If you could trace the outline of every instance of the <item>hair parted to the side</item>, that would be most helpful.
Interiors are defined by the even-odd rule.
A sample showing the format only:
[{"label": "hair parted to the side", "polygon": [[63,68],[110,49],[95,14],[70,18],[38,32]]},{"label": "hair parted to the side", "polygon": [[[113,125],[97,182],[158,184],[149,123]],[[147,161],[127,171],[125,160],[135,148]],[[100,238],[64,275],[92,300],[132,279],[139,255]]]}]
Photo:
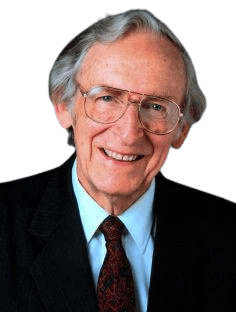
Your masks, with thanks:
[{"label": "hair parted to the side", "polygon": [[[198,85],[195,69],[187,52],[181,43],[168,27],[147,10],[131,10],[129,11],[115,15],[109,15],[95,23],[75,37],[62,51],[57,58],[51,70],[49,80],[49,93],[51,101],[55,104],[67,103],[68,109],[72,110],[73,100],[77,87],[75,79],[75,75],[79,70],[84,58],[91,47],[97,42],[109,44],[135,31],[149,31],[158,36],[163,36],[170,40],[177,49],[181,52],[186,69],[187,81],[187,89],[183,105],[184,121],[191,125],[200,119],[206,107],[206,101],[204,95]],[[75,146],[74,140],[73,130],[71,126],[68,130],[69,135],[68,144]]]}]

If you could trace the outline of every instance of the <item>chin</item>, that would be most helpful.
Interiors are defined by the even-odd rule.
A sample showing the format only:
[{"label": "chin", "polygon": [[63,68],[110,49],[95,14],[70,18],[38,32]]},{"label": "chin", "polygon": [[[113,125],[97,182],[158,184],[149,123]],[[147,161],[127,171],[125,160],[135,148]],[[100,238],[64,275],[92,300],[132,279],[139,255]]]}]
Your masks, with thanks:
[{"label": "chin", "polygon": [[134,181],[131,182],[133,183],[126,183],[129,181],[125,180],[127,181],[120,181],[122,182],[114,181],[109,181],[109,184],[107,180],[106,183],[102,183],[99,181],[100,183],[97,184],[97,190],[101,193],[105,194],[109,196],[120,197],[126,197],[135,196],[135,194],[138,198],[142,193],[144,193],[146,189],[143,184],[140,184],[140,182],[134,183]]}]

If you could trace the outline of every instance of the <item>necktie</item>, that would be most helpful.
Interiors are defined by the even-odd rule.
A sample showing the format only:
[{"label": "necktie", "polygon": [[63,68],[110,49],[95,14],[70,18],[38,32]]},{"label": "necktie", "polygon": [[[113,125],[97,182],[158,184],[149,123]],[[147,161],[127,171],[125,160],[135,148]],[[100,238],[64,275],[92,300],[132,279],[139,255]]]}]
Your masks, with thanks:
[{"label": "necktie", "polygon": [[97,290],[99,311],[102,312],[136,312],[135,303],[134,285],[131,268],[128,260],[122,245],[121,238],[122,232],[124,229],[124,225],[117,217],[109,216],[102,223],[99,228],[104,235],[105,236],[107,252],[104,262],[99,275]]}]

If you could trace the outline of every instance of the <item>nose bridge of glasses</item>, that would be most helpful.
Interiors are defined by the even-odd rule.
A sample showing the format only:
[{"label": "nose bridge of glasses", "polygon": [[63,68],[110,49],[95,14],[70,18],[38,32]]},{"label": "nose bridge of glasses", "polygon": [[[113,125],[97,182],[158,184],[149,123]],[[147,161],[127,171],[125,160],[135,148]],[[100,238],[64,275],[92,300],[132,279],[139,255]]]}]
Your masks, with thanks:
[{"label": "nose bridge of glasses", "polygon": [[133,104],[140,105],[141,102],[143,98],[143,95],[135,92],[130,91],[128,94],[128,102],[129,104]]}]

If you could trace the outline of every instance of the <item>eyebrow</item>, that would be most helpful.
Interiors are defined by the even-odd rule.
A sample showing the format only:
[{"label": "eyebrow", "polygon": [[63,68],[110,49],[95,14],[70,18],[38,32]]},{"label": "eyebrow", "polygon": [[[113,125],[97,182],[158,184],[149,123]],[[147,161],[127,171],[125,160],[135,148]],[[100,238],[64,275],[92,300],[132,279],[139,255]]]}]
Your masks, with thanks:
[{"label": "eyebrow", "polygon": [[149,94],[137,92],[132,90],[130,90],[114,87],[110,85],[104,84],[96,84],[94,85],[86,91],[85,92],[79,83],[77,84],[80,89],[83,93],[86,93],[93,88],[98,87],[103,87],[110,88],[122,91],[134,93],[148,97],[162,98],[165,99],[172,101],[176,103],[174,97],[169,94],[168,90],[166,90],[160,95],[155,94],[157,93],[149,93]]}]

